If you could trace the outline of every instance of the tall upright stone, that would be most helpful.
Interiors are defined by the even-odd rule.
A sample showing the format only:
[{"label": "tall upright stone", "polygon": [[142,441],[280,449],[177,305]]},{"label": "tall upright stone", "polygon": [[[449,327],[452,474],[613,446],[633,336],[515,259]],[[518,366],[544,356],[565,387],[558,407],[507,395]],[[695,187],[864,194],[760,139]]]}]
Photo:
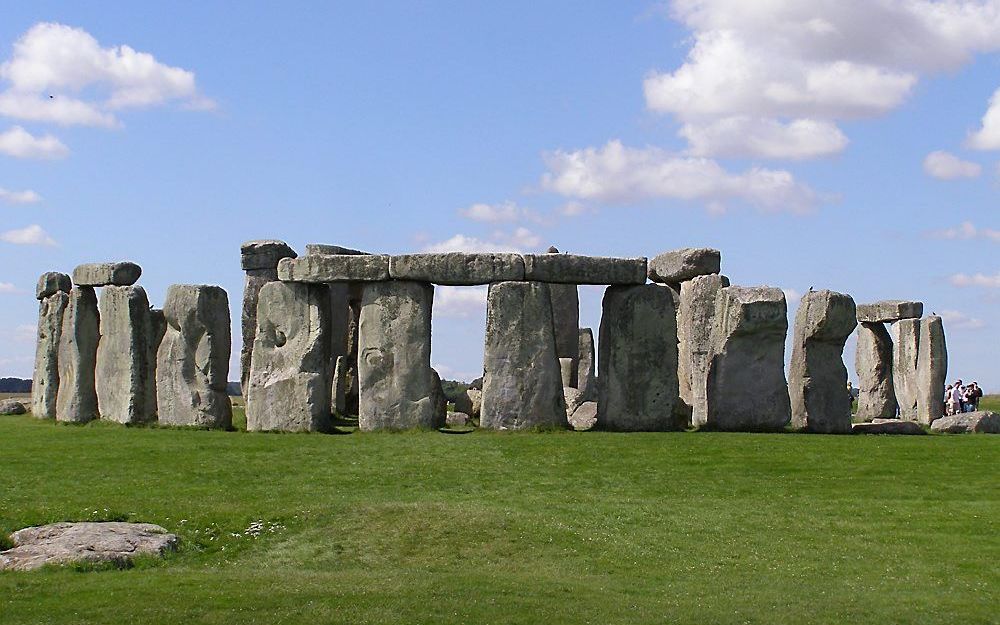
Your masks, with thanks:
[{"label": "tall upright stone", "polygon": [[721,289],[731,285],[727,276],[714,274],[697,276],[681,283],[679,308],[677,318],[678,350],[678,372],[680,396],[692,409],[692,423],[696,426],[704,425],[707,420],[707,408],[706,385],[712,342],[712,329],[715,323],[716,299]]},{"label": "tall upright stone", "polygon": [[277,280],[277,264],[283,258],[293,258],[297,256],[294,250],[283,241],[273,240],[256,240],[241,244],[241,267],[246,273],[241,315],[242,345],[240,359],[240,376],[243,398],[248,399],[247,386],[248,388],[252,353],[257,325],[256,320],[259,293],[264,284]]},{"label": "tall upright stone", "polygon": [[878,322],[858,322],[855,367],[859,384],[857,420],[867,422],[876,419],[894,419],[897,413],[897,404],[892,377],[893,341],[884,323]]},{"label": "tall upright stone", "polygon": [[255,335],[248,388],[246,410],[248,431],[325,431],[331,429],[330,410],[330,345],[329,292],[325,285],[283,282],[268,282],[261,287],[258,298]]},{"label": "tall upright stone", "polygon": [[226,392],[231,348],[230,313],[227,292],[219,286],[174,284],[169,287],[163,309],[166,328],[157,353],[156,377],[158,417],[160,425],[205,427],[228,429],[232,424],[232,403]]},{"label": "tall upright stone", "polygon": [[482,428],[500,430],[520,430],[538,427],[568,427],[559,362],[556,350],[550,290],[548,284],[536,282],[502,282],[491,284],[488,292],[483,385],[480,424]]},{"label": "tall upright stone", "polygon": [[96,388],[99,410],[102,419],[124,424],[140,424],[155,421],[155,365],[150,344],[154,334],[147,295],[141,286],[104,286],[101,292],[99,304],[101,338],[96,355]]},{"label": "tall upright stone", "polygon": [[72,288],[69,276],[58,272],[46,272],[40,277],[36,291],[36,297],[39,301],[39,311],[36,340],[36,350],[32,389],[32,414],[37,418],[55,418],[59,383],[58,360],[59,344],[64,314],[69,301],[69,292]]},{"label": "tall upright stone", "polygon": [[775,431],[786,427],[791,419],[790,399],[784,372],[784,347],[788,324],[786,299],[780,289],[769,287],[740,287],[730,286],[720,290],[717,297],[706,386],[707,412],[705,426],[714,429],[736,431]]},{"label": "tall upright stone", "polygon": [[599,336],[598,359],[601,378],[597,411],[597,426],[604,429],[622,431],[658,431],[682,429],[687,425],[686,418],[678,418],[677,342],[676,316],[672,294],[665,287],[649,284],[629,286],[610,286],[605,291]]},{"label": "tall upright stone", "polygon": [[852,432],[851,407],[853,399],[847,389],[847,370],[843,361],[843,351],[847,339],[857,325],[856,305],[849,295],[826,290],[808,292],[802,298],[796,316],[793,334],[793,343],[788,385],[792,411],[792,422],[795,427],[821,433],[848,433]]},{"label": "tall upright stone", "polygon": [[930,425],[934,420],[944,416],[944,402],[943,398],[947,375],[947,351],[942,319],[938,316],[930,316],[920,320],[920,333],[916,377],[917,409],[917,419],[921,424]]},{"label": "tall upright stone", "polygon": [[386,281],[365,284],[359,322],[359,428],[364,431],[417,429],[443,427],[447,409],[440,410],[438,395],[439,380],[430,365],[431,318],[434,287],[428,283],[408,281]]},{"label": "tall upright stone", "polygon": [[917,365],[920,341],[920,319],[907,318],[893,323],[891,329],[893,348],[892,368],[893,386],[899,410],[900,419],[911,421],[918,421],[917,405],[918,399]]},{"label": "tall upright stone", "polygon": [[[548,286],[551,298],[557,357],[563,362],[563,382],[564,386],[576,387],[578,374],[579,346],[579,297],[578,286],[574,284],[564,284],[550,283]],[[549,247],[548,254],[558,254],[558,249],[554,247]]]},{"label": "tall upright stone", "polygon": [[597,401],[597,384],[595,367],[596,357],[592,328],[580,328],[578,332],[579,358],[577,369],[577,389],[581,392],[582,401]]},{"label": "tall upright stone", "polygon": [[64,314],[60,336],[58,356],[59,390],[57,397],[56,420],[66,422],[85,423],[98,417],[98,405],[95,383],[96,356],[100,337],[100,327],[98,302],[94,287],[77,286],[72,288]]}]

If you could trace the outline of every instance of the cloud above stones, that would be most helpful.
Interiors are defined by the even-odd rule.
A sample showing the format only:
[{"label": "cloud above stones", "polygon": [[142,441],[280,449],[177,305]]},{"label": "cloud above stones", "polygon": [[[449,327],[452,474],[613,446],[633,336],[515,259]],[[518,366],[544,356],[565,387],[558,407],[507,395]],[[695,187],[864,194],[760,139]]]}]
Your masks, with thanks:
[{"label": "cloud above stones", "polygon": [[963,160],[951,153],[944,151],[935,151],[928,154],[923,161],[923,168],[925,173],[932,177],[943,180],[952,180],[964,178],[976,178],[982,173],[982,166],[976,163]]},{"label": "cloud above stones", "polygon": [[466,318],[479,317],[485,314],[486,306],[487,286],[463,287],[436,286],[434,298],[434,314],[442,317],[457,318]]},{"label": "cloud above stones", "polygon": [[956,226],[939,230],[935,230],[928,233],[930,237],[934,238],[956,240],[966,240],[979,238],[991,240],[995,242],[1000,242],[1000,230],[988,228],[982,228],[976,227],[971,221],[965,221]]},{"label": "cloud above stones", "polygon": [[956,310],[942,310],[939,314],[949,330],[969,330],[980,329],[986,326],[985,322],[978,318],[972,317],[966,314]]},{"label": "cloud above stones", "polygon": [[0,153],[20,159],[39,159],[48,160],[65,158],[69,153],[68,147],[51,134],[36,137],[20,126],[14,126],[6,131],[0,133]]},{"label": "cloud above stones", "polygon": [[41,201],[42,197],[33,190],[11,191],[0,187],[0,203],[11,204],[27,204],[36,203]]},{"label": "cloud above stones", "polygon": [[1000,150],[1000,88],[992,96],[989,102],[987,110],[982,119],[979,129],[969,135],[966,141],[967,147],[980,150]]},{"label": "cloud above stones", "polygon": [[958,273],[949,277],[949,282],[954,286],[962,288],[973,287],[1000,288],[1000,272],[994,275],[989,275],[981,273],[972,274]]},{"label": "cloud above stones", "polygon": [[541,245],[542,237],[525,227],[518,227],[511,231],[496,231],[486,238],[481,238],[464,234],[457,234],[444,241],[428,244],[421,251],[431,253],[460,252],[515,252],[520,253],[534,250]]},{"label": "cloud above stones", "polygon": [[17,245],[56,246],[56,242],[39,224],[34,224],[20,229],[16,229],[0,232],[0,241]]}]

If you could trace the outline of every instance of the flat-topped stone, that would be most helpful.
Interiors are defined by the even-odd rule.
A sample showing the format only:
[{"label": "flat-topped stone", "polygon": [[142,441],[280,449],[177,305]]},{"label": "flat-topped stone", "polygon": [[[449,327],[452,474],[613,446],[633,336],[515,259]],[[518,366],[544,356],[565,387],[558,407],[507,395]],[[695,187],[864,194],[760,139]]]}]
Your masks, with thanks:
[{"label": "flat-topped stone", "polygon": [[407,280],[454,286],[471,286],[503,281],[523,281],[525,272],[523,259],[519,254],[505,253],[475,253],[452,252],[448,253],[426,253],[392,256],[389,262],[389,274],[392,279]]},{"label": "flat-topped stone", "polygon": [[942,433],[987,433],[1000,434],[1000,414],[989,411],[976,411],[943,417],[934,420],[930,426],[932,431]]},{"label": "flat-topped stone", "polygon": [[390,279],[389,266],[391,258],[387,255],[308,255],[295,259],[282,259],[278,265],[278,279],[285,282],[318,283],[322,284],[334,282],[365,282],[386,281]]},{"label": "flat-topped stone", "polygon": [[858,322],[877,323],[885,323],[914,318],[920,318],[923,313],[923,303],[914,301],[892,300],[886,300],[873,303],[857,305],[857,318]]},{"label": "flat-topped stone", "polygon": [[281,258],[294,258],[298,255],[286,242],[278,240],[256,240],[246,242],[241,245],[241,266],[243,270],[274,269]]},{"label": "flat-topped stone", "polygon": [[877,418],[870,422],[853,424],[852,429],[853,433],[858,434],[878,434],[901,435],[922,435],[927,433],[917,422],[894,419],[883,419]]},{"label": "flat-topped stone", "polygon": [[28,571],[52,564],[56,565],[77,562],[96,563],[110,562],[123,567],[136,556],[144,554],[161,555],[166,551],[176,549],[177,537],[158,525],[143,523],[109,522],[62,522],[48,525],[26,528],[13,533],[10,538],[14,548],[0,553],[0,570]]},{"label": "flat-topped stone", "polygon": [[66,274],[58,272],[44,272],[39,278],[36,289],[36,299],[41,300],[58,292],[63,292],[68,293],[72,287],[72,282],[70,276]]},{"label": "flat-topped stone", "polygon": [[647,259],[643,257],[628,258],[587,256],[551,253],[553,254],[531,254],[523,256],[525,269],[524,279],[528,281],[575,284],[609,285],[616,284],[642,284],[646,282]]},{"label": "flat-topped stone", "polygon": [[369,255],[369,253],[337,245],[325,244],[307,244],[305,250],[306,255]]},{"label": "flat-topped stone", "polygon": [[654,282],[668,284],[677,284],[704,275],[719,274],[721,267],[721,254],[719,250],[710,248],[684,248],[663,253],[649,260],[648,265],[648,278]]},{"label": "flat-topped stone", "polygon": [[121,262],[93,263],[79,265],[73,270],[72,281],[74,285],[81,286],[97,287],[108,286],[131,286],[137,282],[141,274],[141,268],[135,263],[125,261]]}]

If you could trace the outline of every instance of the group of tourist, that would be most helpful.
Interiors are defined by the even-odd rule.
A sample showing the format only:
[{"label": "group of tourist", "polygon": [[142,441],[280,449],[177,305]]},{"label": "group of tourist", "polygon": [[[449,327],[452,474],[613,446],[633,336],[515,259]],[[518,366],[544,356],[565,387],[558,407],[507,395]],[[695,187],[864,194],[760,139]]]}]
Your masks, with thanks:
[{"label": "group of tourist", "polygon": [[978,410],[980,400],[983,396],[983,392],[978,383],[974,381],[967,385],[963,385],[961,378],[953,384],[949,384],[945,390],[945,406],[947,415],[953,415],[964,412],[970,412]]}]

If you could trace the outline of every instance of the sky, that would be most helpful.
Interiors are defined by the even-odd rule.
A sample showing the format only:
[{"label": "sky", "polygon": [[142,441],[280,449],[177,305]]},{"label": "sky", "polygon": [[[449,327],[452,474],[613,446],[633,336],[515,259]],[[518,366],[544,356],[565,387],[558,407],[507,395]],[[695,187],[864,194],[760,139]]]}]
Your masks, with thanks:
[{"label": "sky", "polygon": [[[1000,1],[852,0],[701,0],[593,2],[337,2],[73,3],[38,1],[7,6],[0,27],[0,376],[31,377],[37,312],[33,289],[39,273],[105,260],[131,260],[143,266],[141,282],[157,307],[172,283],[217,284],[227,289],[236,329],[243,289],[239,243],[262,238],[283,239],[301,253],[307,243],[329,243],[381,253],[458,250],[564,251],[594,255],[647,256],[682,247],[715,246],[732,284],[777,286],[785,290],[792,320],[798,300],[811,287],[849,293],[858,302],[914,298],[945,319],[951,378],[976,379],[991,393],[1000,388],[1000,361],[993,357],[1000,333],[994,310],[1000,301],[1000,218]],[[470,380],[481,372],[486,288],[437,288],[431,360],[445,378]],[[599,327],[602,288],[581,286],[581,326]],[[235,331],[230,379],[238,379],[239,331]],[[853,367],[853,339],[844,358]]]}]

